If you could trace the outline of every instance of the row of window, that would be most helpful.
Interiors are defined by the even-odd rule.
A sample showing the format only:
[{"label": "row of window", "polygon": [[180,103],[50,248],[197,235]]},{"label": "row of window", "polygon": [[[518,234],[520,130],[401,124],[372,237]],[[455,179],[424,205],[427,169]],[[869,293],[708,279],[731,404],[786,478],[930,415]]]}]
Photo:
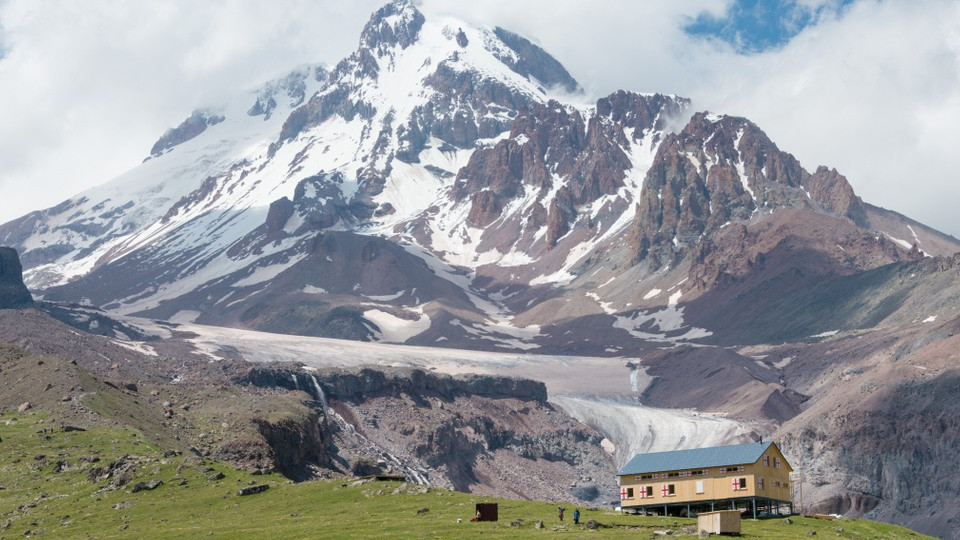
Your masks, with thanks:
[{"label": "row of window", "polygon": [[[788,487],[788,483],[784,481],[776,480],[772,481],[774,487],[779,487],[786,488]],[[764,490],[764,482],[763,478],[757,478],[757,486],[759,490]],[[739,479],[743,482],[743,487],[740,489],[745,489],[745,479]],[[739,488],[734,487],[735,490]]]},{"label": "row of window", "polygon": [[[656,480],[662,478],[688,477],[705,475],[709,474],[709,470],[706,469],[702,470],[695,470],[679,471],[664,473],[656,473],[640,475],[635,476],[635,481],[640,482],[650,480]],[[721,467],[717,470],[721,474],[732,472],[744,472],[745,466],[732,466],[730,467]],[[779,469],[782,465],[781,457],[774,457],[774,467]],[[770,456],[765,455],[763,458],[763,465],[770,467]]]},{"label": "row of window", "polygon": [[[675,495],[675,484],[663,484],[661,488],[661,496],[666,497]],[[639,498],[653,498],[653,486],[641,486],[639,489]],[[621,488],[621,499],[631,499],[635,497],[635,492],[634,488]],[[698,484],[702,484],[702,482],[698,482]],[[702,493],[702,491],[698,491],[698,493]]]},{"label": "row of window", "polygon": [[[731,483],[733,491],[747,490],[747,478],[733,478]],[[666,497],[675,495],[675,484],[662,484],[661,489],[661,496]],[[652,498],[654,486],[639,486],[639,498]],[[631,499],[635,498],[635,489],[632,487],[625,487],[621,489],[621,499]],[[704,494],[704,484],[702,480],[697,480],[695,493],[700,494]],[[779,480],[773,480],[774,487],[788,487],[787,482],[783,482]],[[764,482],[763,478],[757,478],[757,485],[758,490],[764,490]]]},{"label": "row of window", "polygon": [[[657,473],[638,475],[634,477],[635,481],[640,482],[650,480],[656,480],[661,478],[665,479],[679,477],[687,477],[708,475],[710,472],[706,469],[701,470],[693,470],[679,471],[664,473]],[[719,468],[720,473],[739,471],[743,471],[745,467],[741,466],[742,467]]]},{"label": "row of window", "polygon": [[[774,467],[779,469],[780,467],[781,469],[781,458],[776,456],[774,458]],[[764,454],[763,459],[763,463],[764,465],[769,467],[770,465],[770,456]]]}]

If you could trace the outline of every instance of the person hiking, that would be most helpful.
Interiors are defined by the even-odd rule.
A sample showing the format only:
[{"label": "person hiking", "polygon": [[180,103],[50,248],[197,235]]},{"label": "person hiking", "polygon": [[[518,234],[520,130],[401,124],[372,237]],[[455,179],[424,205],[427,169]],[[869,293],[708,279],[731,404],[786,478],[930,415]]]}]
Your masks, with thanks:
[{"label": "person hiking", "polygon": [[564,514],[565,508],[561,506],[558,506],[558,510],[559,520],[562,521],[563,521]]},{"label": "person hiking", "polygon": [[574,524],[578,526],[579,522],[580,514],[579,509],[575,509],[573,516]]}]

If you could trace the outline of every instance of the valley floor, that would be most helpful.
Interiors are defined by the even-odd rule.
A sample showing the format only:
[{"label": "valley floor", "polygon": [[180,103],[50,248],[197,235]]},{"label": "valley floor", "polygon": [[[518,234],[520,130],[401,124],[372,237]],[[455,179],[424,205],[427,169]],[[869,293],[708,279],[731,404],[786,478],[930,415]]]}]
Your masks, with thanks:
[{"label": "valley floor", "polygon": [[[581,526],[571,524],[572,504],[554,501],[521,501],[483,497],[400,482],[376,482],[352,479],[293,483],[276,474],[256,475],[191,455],[166,455],[137,431],[97,427],[75,432],[40,411],[0,415],[0,538],[31,536],[129,538],[265,537],[278,538],[315,537],[339,538],[470,537],[526,538],[539,533],[612,538],[654,537],[668,530],[674,535],[695,537],[694,519],[629,516],[603,509],[581,507]],[[743,522],[743,538],[802,538],[815,532],[818,538],[887,538],[924,537],[898,526],[862,520],[825,521],[794,516],[789,524],[779,519]],[[469,523],[476,502],[499,502],[500,522]],[[253,485],[270,485],[266,492],[241,497],[236,490]],[[158,488],[134,491],[134,485],[162,480]],[[558,503],[567,507],[567,520],[559,523],[556,513]],[[591,519],[606,526],[592,532],[582,525]],[[544,529],[535,530],[535,522],[542,520]]]}]

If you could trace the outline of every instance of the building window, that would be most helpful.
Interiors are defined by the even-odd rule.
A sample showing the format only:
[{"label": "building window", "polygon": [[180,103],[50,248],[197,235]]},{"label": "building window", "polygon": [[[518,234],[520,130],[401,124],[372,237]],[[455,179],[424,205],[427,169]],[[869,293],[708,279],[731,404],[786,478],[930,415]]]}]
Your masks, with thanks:
[{"label": "building window", "polygon": [[641,497],[644,498],[652,498],[653,496],[653,486],[643,486],[645,487],[641,487]]},{"label": "building window", "polygon": [[741,472],[745,471],[743,466],[739,466],[737,467],[723,467],[719,469],[720,474],[721,473],[734,472]]},{"label": "building window", "polygon": [[621,491],[621,498],[622,500],[635,498],[634,497],[634,489],[632,488],[622,488]]},{"label": "building window", "polygon": [[746,478],[732,478],[732,484],[733,490],[742,490],[746,489]]},{"label": "building window", "polygon": [[696,480],[696,494],[703,494],[704,492],[704,483],[702,480],[698,480],[697,482]]},{"label": "building window", "polygon": [[775,468],[780,468],[781,466],[781,459],[780,457],[776,457],[774,458]]},{"label": "building window", "polygon": [[662,497],[666,497],[675,495],[675,484],[663,484],[661,489]]},{"label": "building window", "polygon": [[769,462],[769,456],[765,455],[763,456],[763,460],[764,466],[765,466],[769,467],[770,463]]},{"label": "building window", "polygon": [[764,488],[763,478],[758,478],[758,488],[759,490],[763,490]]},{"label": "building window", "polygon": [[635,477],[635,481],[641,482],[639,481],[649,480],[654,478],[654,475],[648,474],[644,475],[639,475]]}]

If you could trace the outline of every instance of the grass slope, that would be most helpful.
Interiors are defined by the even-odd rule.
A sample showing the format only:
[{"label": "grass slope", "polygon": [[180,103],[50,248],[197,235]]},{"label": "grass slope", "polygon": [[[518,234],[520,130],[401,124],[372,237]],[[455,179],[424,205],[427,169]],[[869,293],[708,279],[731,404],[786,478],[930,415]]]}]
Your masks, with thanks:
[{"label": "grass slope", "polygon": [[[242,537],[301,538],[478,537],[519,538],[557,534],[611,538],[653,538],[658,530],[669,529],[678,535],[696,528],[694,519],[625,516],[608,510],[581,508],[582,522],[592,519],[610,527],[592,531],[571,524],[573,506],[567,503],[567,520],[561,524],[556,517],[557,503],[497,499],[407,484],[357,480],[293,483],[278,475],[258,476],[188,454],[163,458],[163,452],[140,433],[129,429],[95,428],[85,431],[68,431],[44,412],[7,413],[0,418],[0,538],[20,538],[30,534],[56,537],[137,538],[231,538]],[[806,538],[809,530],[825,538],[887,538],[922,537],[898,526],[861,520],[825,521],[795,517],[790,525],[779,520],[743,521],[743,536],[757,538]],[[105,467],[123,456],[136,467],[123,487],[111,488],[112,479],[89,479],[91,468]],[[499,502],[500,523],[469,523],[476,502]],[[267,492],[243,497],[237,495],[237,488],[257,483],[271,485]],[[131,493],[132,485],[162,479],[163,485],[153,490]],[[536,520],[544,520],[544,529],[534,529]],[[210,479],[221,472],[223,479]],[[510,524],[519,519],[519,528]]]}]

